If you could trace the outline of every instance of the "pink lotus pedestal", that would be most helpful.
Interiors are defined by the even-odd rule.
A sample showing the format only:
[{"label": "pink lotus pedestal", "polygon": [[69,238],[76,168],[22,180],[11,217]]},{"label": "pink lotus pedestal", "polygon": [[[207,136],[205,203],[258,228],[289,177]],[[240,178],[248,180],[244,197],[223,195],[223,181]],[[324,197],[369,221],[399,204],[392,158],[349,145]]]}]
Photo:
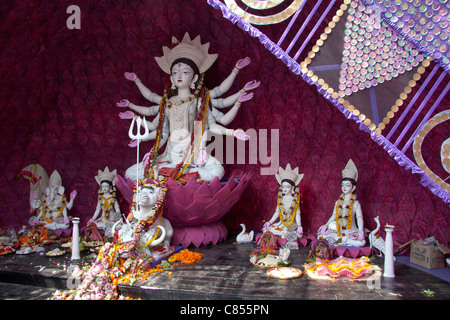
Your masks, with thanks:
[{"label": "pink lotus pedestal", "polygon": [[370,256],[371,254],[371,249],[369,246],[363,247],[354,247],[336,246],[332,246],[333,257],[334,256],[339,256],[350,257],[355,258],[363,256]]},{"label": "pink lotus pedestal", "polygon": [[[227,229],[221,220],[231,209],[235,203],[239,200],[248,184],[250,177],[249,173],[240,178],[231,177],[227,182],[220,182],[217,178],[209,183],[205,182],[200,184],[195,179],[191,179],[184,185],[176,183],[173,179],[169,178],[166,184],[167,188],[166,198],[164,206],[163,216],[169,220],[174,230],[171,244],[176,246],[181,245],[185,247],[192,245],[196,247],[203,245],[214,244],[226,240],[228,233]],[[130,180],[125,180],[118,175],[117,177],[116,186],[126,200],[131,202],[134,183]]]},{"label": "pink lotus pedestal", "polygon": [[[302,238],[298,239],[297,242],[299,245],[304,247],[308,246],[311,241],[315,239],[315,236],[313,235],[308,234],[304,234]],[[286,239],[278,238],[277,239],[277,243],[278,247],[281,247],[285,245],[287,241]],[[260,233],[256,234],[255,238],[255,242],[259,242],[258,241],[263,234],[261,231]]]}]

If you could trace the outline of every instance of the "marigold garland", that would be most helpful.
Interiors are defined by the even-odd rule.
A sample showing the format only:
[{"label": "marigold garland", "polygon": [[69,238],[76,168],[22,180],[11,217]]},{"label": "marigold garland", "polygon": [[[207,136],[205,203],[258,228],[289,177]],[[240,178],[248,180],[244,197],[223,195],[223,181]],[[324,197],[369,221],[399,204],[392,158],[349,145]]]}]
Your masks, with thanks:
[{"label": "marigold garland", "polygon": [[164,89],[164,94],[161,100],[159,110],[159,120],[157,128],[157,135],[156,139],[155,144],[150,151],[149,159],[151,159],[147,164],[144,170],[144,176],[151,178],[153,178],[154,168],[155,163],[159,153],[160,143],[162,136],[162,130],[165,119],[165,111],[168,99],[168,92],[170,85],[170,80],[166,86],[165,91]]},{"label": "marigold garland", "polygon": [[102,195],[104,194],[99,194],[99,201],[102,200],[104,200],[103,204],[101,206],[103,214],[103,216],[105,219],[109,219],[110,209],[111,211],[112,206],[111,206],[113,203],[115,198],[115,194],[114,194],[110,197],[107,198]]},{"label": "marigold garland", "polygon": [[[201,131],[197,138],[197,142],[194,148],[195,136],[195,128],[191,135],[191,147],[190,152],[186,151],[183,159],[180,163],[180,165],[184,163],[184,167],[175,174],[174,180],[179,179],[184,172],[189,166],[192,162],[196,153],[197,153],[201,141],[203,136],[207,115],[210,95],[210,91],[206,89],[206,95],[203,95],[201,105],[200,111],[198,115],[196,123],[199,124],[201,119]],[[191,155],[189,161],[185,162],[186,158],[189,153]],[[178,170],[180,168],[177,166]]]},{"label": "marigold garland", "polygon": [[[46,204],[46,200],[43,201],[42,210],[42,214],[43,218],[46,222],[51,223],[55,221],[56,219],[60,217],[63,212],[63,211],[66,206],[66,198],[63,194],[62,198],[61,203],[62,201],[62,206],[59,207],[59,211],[57,216],[53,219],[54,218],[47,218],[46,213],[48,207]],[[53,212],[51,209],[50,212]]]},{"label": "marigold garland", "polygon": [[296,187],[295,190],[295,194],[294,199],[295,203],[294,206],[290,206],[290,209],[293,209],[293,215],[289,218],[285,219],[284,216],[287,216],[286,211],[284,208],[284,206],[280,205],[280,199],[282,198],[281,191],[281,187],[280,189],[277,200],[277,204],[279,215],[280,220],[285,227],[287,227],[291,226],[295,219],[300,203],[301,196],[298,187]]},{"label": "marigold garland", "polygon": [[[201,74],[196,90],[195,90],[193,99],[200,100],[200,107],[196,118],[196,122],[200,122],[202,124],[201,131],[197,140],[197,144],[195,144],[195,135],[194,137],[195,129],[191,134],[191,150],[186,150],[182,161],[177,165],[171,176],[172,179],[176,180],[181,177],[183,173],[189,166],[198,150],[205,126],[209,104],[210,91],[203,86],[203,82],[204,74]],[[151,159],[147,164],[144,170],[144,176],[150,178],[154,179],[154,166],[159,155],[160,143],[165,116],[166,108],[171,108],[172,104],[169,100],[170,80],[166,86],[163,96],[160,103],[159,114],[160,117],[157,128],[157,135],[155,144],[150,151],[149,159]],[[190,153],[190,158],[186,163],[187,157]]]},{"label": "marigold garland", "polygon": [[[339,236],[343,236],[341,232],[341,228],[343,230],[348,230],[351,228],[352,224],[353,214],[352,215],[354,201],[356,201],[356,197],[357,198],[355,194],[351,194],[350,199],[350,203],[344,209],[343,206],[345,194],[341,194],[341,195],[338,200],[335,211],[336,217],[336,227],[337,235]],[[343,224],[340,223],[344,222]]]}]

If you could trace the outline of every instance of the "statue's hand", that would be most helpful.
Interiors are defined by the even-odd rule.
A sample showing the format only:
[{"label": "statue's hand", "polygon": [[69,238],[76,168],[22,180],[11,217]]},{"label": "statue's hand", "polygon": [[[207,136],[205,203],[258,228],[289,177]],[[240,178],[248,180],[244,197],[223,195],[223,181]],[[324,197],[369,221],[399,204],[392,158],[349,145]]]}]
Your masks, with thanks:
[{"label": "statue's hand", "polygon": [[77,191],[75,190],[73,190],[70,194],[71,199],[75,199],[75,198],[77,195]]},{"label": "statue's hand", "polygon": [[301,235],[302,233],[303,235],[303,230],[302,226],[299,226],[297,229],[297,233]]},{"label": "statue's hand", "polygon": [[37,208],[41,207],[42,203],[36,196],[36,199],[35,197],[31,203],[33,209],[37,209]]},{"label": "statue's hand", "polygon": [[265,222],[262,229],[263,232],[267,231],[270,225],[270,223],[269,222]]},{"label": "statue's hand", "polygon": [[137,147],[138,143],[138,140],[136,139],[132,139],[134,140],[131,140],[129,144],[127,145],[132,148]]},{"label": "statue's hand", "polygon": [[198,162],[198,165],[202,166],[206,164],[207,154],[205,149],[201,149],[199,153],[198,159],[197,164]]},{"label": "statue's hand", "polygon": [[33,216],[30,220],[30,225],[33,226],[37,224],[38,222],[37,217]]},{"label": "statue's hand", "polygon": [[241,140],[246,141],[250,139],[250,135],[249,137],[242,129],[236,129],[233,133],[233,134],[237,139]]},{"label": "statue's hand", "polygon": [[251,58],[249,57],[248,57],[238,60],[235,66],[237,69],[241,69],[245,67],[251,63]]},{"label": "statue's hand", "polygon": [[241,93],[243,94],[239,95],[237,102],[241,103],[252,99],[254,94],[252,92],[248,93],[247,92],[245,93]]},{"label": "statue's hand", "polygon": [[125,99],[123,99],[115,104],[119,107],[128,107],[130,103],[129,100]]},{"label": "statue's hand", "polygon": [[254,81],[250,81],[246,83],[244,87],[244,91],[249,91],[254,89],[258,87],[261,83],[260,81],[252,80]]},{"label": "statue's hand", "polygon": [[120,112],[119,114],[119,118],[124,119],[133,119],[135,115],[132,111],[128,111],[124,112]]},{"label": "statue's hand", "polygon": [[145,154],[142,161],[143,161],[144,166],[145,166],[147,165],[149,160],[150,160],[150,152],[149,152]]},{"label": "statue's hand", "polygon": [[68,218],[64,218],[64,224],[69,224],[69,219]]},{"label": "statue's hand", "polygon": [[362,241],[364,238],[364,231],[363,233],[362,231],[358,233],[358,239],[357,237],[358,241]]},{"label": "statue's hand", "polygon": [[324,225],[322,226],[318,229],[318,233],[321,234],[326,232],[328,228],[326,227],[328,226]]},{"label": "statue's hand", "polygon": [[134,81],[137,79],[137,75],[135,73],[131,72],[125,72],[124,75],[127,80]]}]

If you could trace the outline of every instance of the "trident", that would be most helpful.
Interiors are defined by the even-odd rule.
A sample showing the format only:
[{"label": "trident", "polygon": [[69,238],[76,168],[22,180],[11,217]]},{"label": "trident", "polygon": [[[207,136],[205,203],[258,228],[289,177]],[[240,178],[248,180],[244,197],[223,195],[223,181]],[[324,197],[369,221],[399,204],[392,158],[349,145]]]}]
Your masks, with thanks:
[{"label": "trident", "polygon": [[[148,137],[150,133],[148,127],[145,117],[142,120],[142,118],[138,116],[134,116],[131,124],[129,129],[129,133],[128,133],[130,138],[133,139],[137,140],[137,155],[136,176],[136,210],[137,208],[138,191],[139,179],[139,149],[140,141],[147,138]],[[135,122],[137,125],[137,133],[133,134]],[[141,134],[141,129],[142,123],[143,121],[144,132],[145,133]]]}]

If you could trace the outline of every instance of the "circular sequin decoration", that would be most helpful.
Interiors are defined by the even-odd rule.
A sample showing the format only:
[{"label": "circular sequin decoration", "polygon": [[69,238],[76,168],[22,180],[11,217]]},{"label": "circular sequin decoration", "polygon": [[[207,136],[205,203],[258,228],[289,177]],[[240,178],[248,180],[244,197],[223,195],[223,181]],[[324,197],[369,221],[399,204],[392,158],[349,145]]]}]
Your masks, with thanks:
[{"label": "circular sequin decoration", "polygon": [[[387,25],[381,18],[379,9],[375,6],[365,6],[359,1],[353,1],[349,9],[345,29],[343,57],[340,70],[346,71],[340,73],[339,97],[344,97],[354,93],[388,81],[410,70],[421,62],[424,58],[415,47]],[[400,9],[405,0],[389,1],[390,13],[402,18],[405,13]],[[429,28],[425,26],[420,28],[426,37],[435,36],[427,32]],[[434,45],[443,43],[440,39],[434,39]],[[423,25],[429,23],[425,18]],[[407,7],[403,6],[407,10],[412,11]]]},{"label": "circular sequin decoration", "polygon": [[[269,15],[257,15],[249,13],[245,10],[248,8],[243,9],[237,4],[235,0],[224,0],[225,4],[229,9],[240,17],[244,20],[252,24],[257,25],[265,25],[276,24],[281,22],[287,19],[293,15],[297,10],[301,9],[304,0],[295,0],[286,8],[277,13]],[[246,6],[253,9],[262,11],[264,10],[277,8],[277,6],[284,2],[281,0],[243,0],[242,3]]]},{"label": "circular sequin decoration", "polygon": [[[429,55],[436,59],[440,59],[449,68],[450,41],[446,41],[449,37],[450,29],[448,29],[450,22],[450,0],[378,0],[368,2],[378,6],[384,13],[384,17],[388,19],[390,24],[396,28],[417,45]],[[370,15],[371,9],[367,6],[365,12]]]}]

